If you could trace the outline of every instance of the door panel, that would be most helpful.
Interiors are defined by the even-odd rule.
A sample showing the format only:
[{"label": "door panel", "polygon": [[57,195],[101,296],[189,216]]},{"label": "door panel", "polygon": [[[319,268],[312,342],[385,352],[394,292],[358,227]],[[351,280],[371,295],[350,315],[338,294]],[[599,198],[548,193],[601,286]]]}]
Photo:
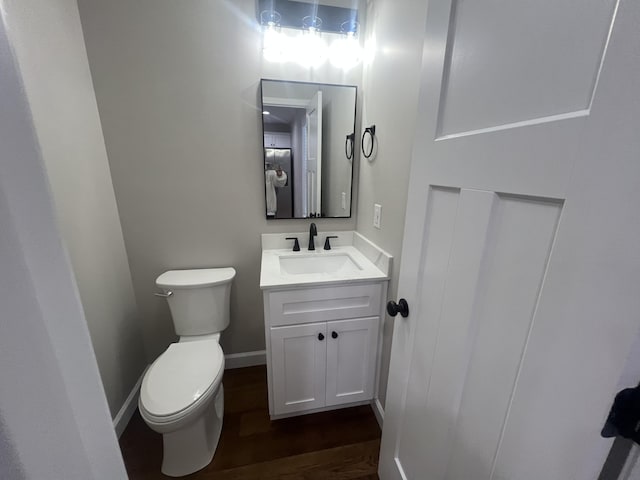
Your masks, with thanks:
[{"label": "door panel", "polygon": [[[589,109],[605,49],[615,7],[616,0],[603,0],[582,2],[566,1],[553,3],[553,15],[549,15],[549,4],[544,2],[488,0],[467,2],[457,0],[453,2],[449,30],[456,39],[449,44],[446,54],[438,137],[491,128],[499,128],[519,122],[526,122]],[[576,15],[580,10],[589,8],[589,15]]]},{"label": "door panel", "polygon": [[[413,238],[420,241],[422,247],[419,255],[409,265],[414,265],[417,290],[413,297],[423,299],[419,302],[411,302],[410,313],[404,326],[409,328],[394,328],[392,355],[396,357],[405,353],[406,357],[402,359],[402,368],[410,369],[410,374],[405,377],[400,371],[390,371],[389,385],[387,391],[386,417],[383,432],[380,475],[381,479],[418,479],[421,467],[417,464],[412,471],[411,459],[432,458],[423,438],[422,430],[405,432],[401,429],[400,420],[405,425],[405,419],[417,422],[424,428],[420,419],[424,414],[423,404],[414,392],[427,391],[429,387],[429,374],[431,370],[433,357],[430,353],[435,349],[439,325],[433,320],[439,317],[441,300],[446,286],[445,277],[449,262],[460,193],[459,189],[434,187],[429,190],[429,206],[423,222],[411,224],[416,228],[421,228]],[[429,276],[417,276],[417,272],[422,270],[432,272]],[[399,402],[403,410],[400,418],[395,402]],[[391,367],[399,368],[400,361],[392,361]],[[408,275],[409,271],[403,264],[403,272]],[[425,319],[420,322],[411,321],[415,318]],[[413,342],[414,338],[419,338],[419,345]],[[396,324],[403,322],[396,316]]]},{"label": "door panel", "polygon": [[326,323],[271,328],[272,377],[273,381],[274,411],[275,415],[322,407],[325,405],[326,340],[327,338],[319,339],[319,335],[326,337]]},{"label": "door panel", "polygon": [[[376,353],[380,317],[371,317],[351,320],[333,321],[327,323],[327,368],[326,401],[327,406],[372,399],[375,381]],[[333,338],[335,333],[338,338]]]},{"label": "door panel", "polygon": [[[380,463],[380,480],[483,480],[596,479],[611,442],[598,436],[639,329],[640,223],[638,219],[640,164],[637,159],[640,148],[640,104],[637,100],[640,3],[603,1],[580,10],[580,22],[567,19],[576,13],[569,1],[559,5],[542,2],[518,2],[496,6],[494,1],[458,2],[435,0],[428,7],[417,127],[411,171],[398,295],[408,299],[411,315],[395,322]],[[535,75],[527,73],[532,66],[546,70]],[[635,376],[640,379],[640,365],[634,365]],[[547,76],[557,62],[553,80]]]},{"label": "door panel", "polygon": [[[437,332],[434,358],[425,358],[431,351],[416,349],[409,377],[406,404],[417,411],[415,416],[406,414],[398,448],[398,456],[409,478],[420,478],[420,474],[449,479],[489,478],[518,372],[556,231],[562,203],[555,200],[520,197],[464,189],[455,193],[455,203],[434,202],[427,225],[430,232],[445,227],[448,241],[432,244],[427,248],[437,258],[446,259],[446,267],[440,271],[445,284],[440,289],[439,311],[432,314],[434,326],[424,324],[417,327],[416,338],[421,341],[431,335],[422,328]],[[465,443],[470,439],[474,441],[474,459],[468,462]],[[432,374],[427,383],[419,380],[424,374],[423,366],[432,363]],[[446,216],[456,219],[446,226],[436,219]],[[426,442],[420,437],[426,429],[432,432]],[[425,449],[427,453],[417,455],[416,448]],[[422,294],[435,287],[429,283]],[[538,226],[532,232],[530,225]],[[489,389],[487,379],[492,379]]]}]

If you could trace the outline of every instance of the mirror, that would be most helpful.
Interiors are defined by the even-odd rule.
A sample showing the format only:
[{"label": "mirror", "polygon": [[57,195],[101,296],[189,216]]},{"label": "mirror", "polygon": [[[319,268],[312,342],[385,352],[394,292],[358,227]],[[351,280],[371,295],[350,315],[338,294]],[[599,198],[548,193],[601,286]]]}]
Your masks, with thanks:
[{"label": "mirror", "polygon": [[351,217],[356,99],[356,86],[334,85],[262,79],[261,86],[263,128],[266,215],[268,219],[331,217]]}]

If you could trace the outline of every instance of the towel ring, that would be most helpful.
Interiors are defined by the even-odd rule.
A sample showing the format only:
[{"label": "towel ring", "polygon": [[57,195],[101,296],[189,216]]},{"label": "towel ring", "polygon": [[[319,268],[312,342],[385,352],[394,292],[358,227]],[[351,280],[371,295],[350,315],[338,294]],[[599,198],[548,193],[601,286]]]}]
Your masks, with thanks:
[{"label": "towel ring", "polygon": [[[364,157],[368,159],[372,156],[374,148],[375,138],[375,132],[376,128],[374,124],[370,127],[366,127],[364,132],[362,136],[361,143],[361,147]],[[364,142],[365,144],[365,138],[368,133],[371,138],[371,147],[369,153],[365,152]]]},{"label": "towel ring", "polygon": [[[346,157],[348,160],[352,160],[354,155],[354,145],[355,133],[353,133],[346,136],[345,145],[345,153]],[[350,145],[350,150],[349,148]]]}]

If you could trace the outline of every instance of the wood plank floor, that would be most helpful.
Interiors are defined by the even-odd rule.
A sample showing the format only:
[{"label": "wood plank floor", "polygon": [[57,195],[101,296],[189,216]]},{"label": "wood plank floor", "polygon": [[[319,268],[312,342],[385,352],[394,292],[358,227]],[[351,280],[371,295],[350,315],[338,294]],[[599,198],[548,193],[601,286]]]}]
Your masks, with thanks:
[{"label": "wood plank floor", "polygon": [[[271,422],[268,415],[266,368],[261,366],[226,371],[223,378],[225,393],[225,414],[222,434],[214,459],[207,468],[183,478],[217,480],[274,480],[278,479],[295,480],[378,480],[377,469],[380,440],[380,430],[370,406],[363,406],[280,420]],[[162,453],[161,435],[149,430],[137,411],[121,437],[120,444],[128,474],[132,480],[167,479],[160,472]]]}]

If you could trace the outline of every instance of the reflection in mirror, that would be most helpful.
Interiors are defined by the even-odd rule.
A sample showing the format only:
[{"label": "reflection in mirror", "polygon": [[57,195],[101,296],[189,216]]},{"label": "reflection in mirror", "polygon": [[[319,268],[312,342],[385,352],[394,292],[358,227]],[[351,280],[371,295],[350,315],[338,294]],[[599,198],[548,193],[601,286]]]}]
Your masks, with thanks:
[{"label": "reflection in mirror", "polygon": [[264,157],[266,216],[270,219],[329,217],[351,217],[353,161],[354,156],[353,141],[355,129],[356,86],[348,86],[268,80],[261,80],[264,144]]}]

